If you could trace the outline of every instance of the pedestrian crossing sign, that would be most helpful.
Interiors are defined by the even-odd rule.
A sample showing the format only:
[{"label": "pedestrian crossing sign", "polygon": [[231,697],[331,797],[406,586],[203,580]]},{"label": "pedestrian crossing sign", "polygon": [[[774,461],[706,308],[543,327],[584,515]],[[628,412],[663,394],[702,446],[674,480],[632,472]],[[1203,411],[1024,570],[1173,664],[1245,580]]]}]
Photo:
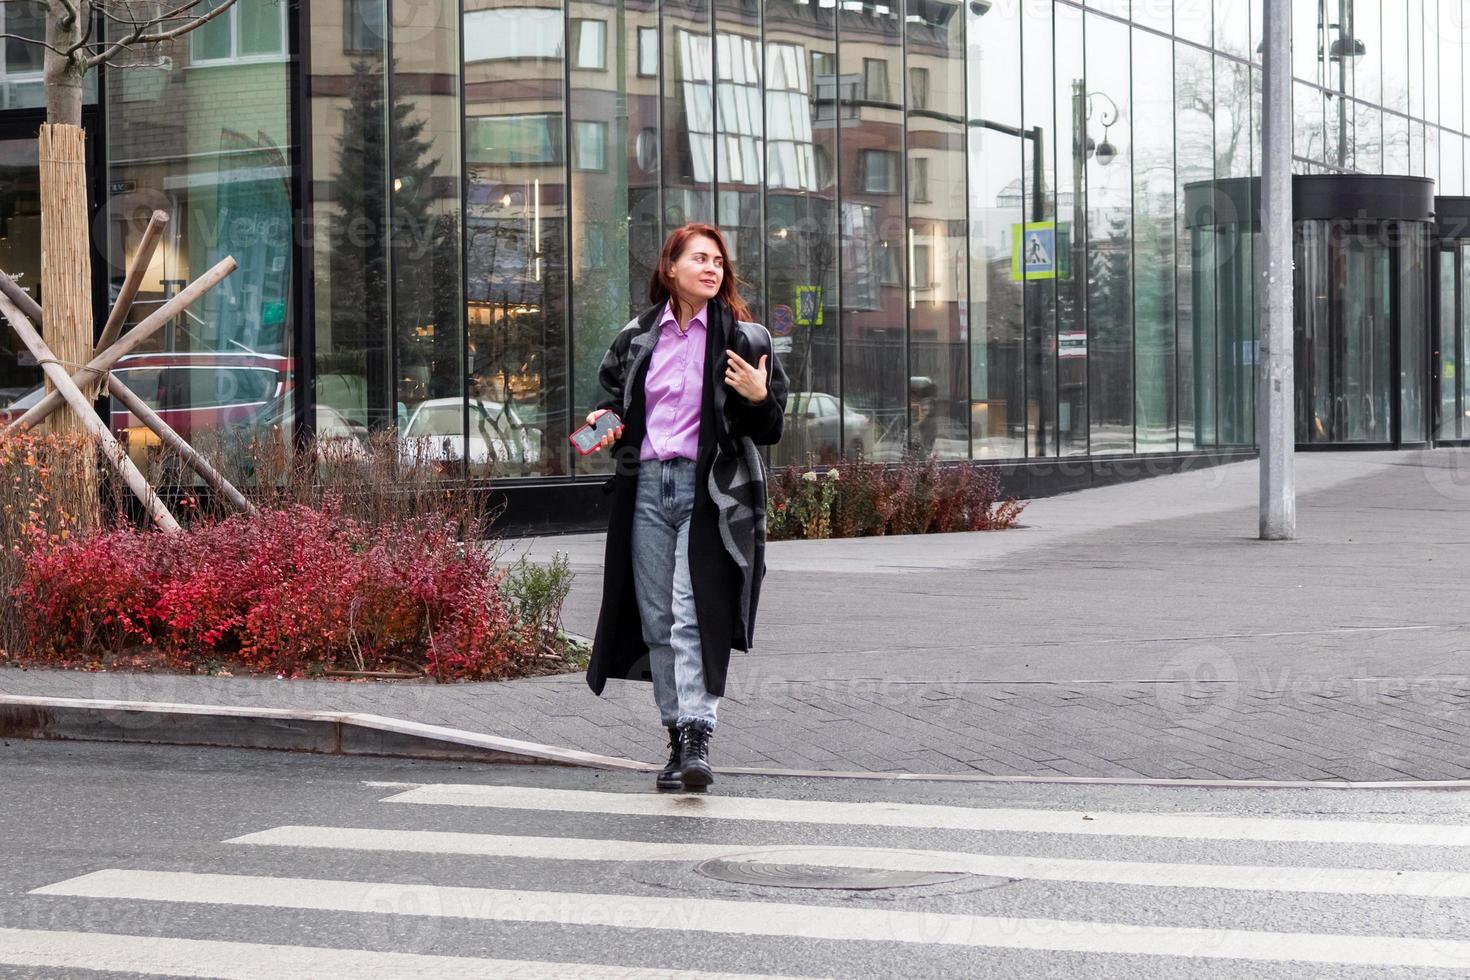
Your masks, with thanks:
[{"label": "pedestrian crossing sign", "polygon": [[1012,225],[1012,259],[1011,280],[1016,281],[1051,280],[1057,278],[1057,231],[1055,222],[1032,222]]}]

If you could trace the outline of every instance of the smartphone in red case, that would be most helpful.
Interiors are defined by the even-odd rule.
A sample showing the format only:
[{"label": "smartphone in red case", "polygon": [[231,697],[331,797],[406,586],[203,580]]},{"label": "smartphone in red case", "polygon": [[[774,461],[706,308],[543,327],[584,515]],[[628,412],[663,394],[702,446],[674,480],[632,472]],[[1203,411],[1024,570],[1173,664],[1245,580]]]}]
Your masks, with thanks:
[{"label": "smartphone in red case", "polygon": [[587,456],[596,450],[604,437],[621,426],[622,422],[613,412],[609,411],[598,417],[595,424],[586,424],[571,434],[569,440],[582,456]]}]

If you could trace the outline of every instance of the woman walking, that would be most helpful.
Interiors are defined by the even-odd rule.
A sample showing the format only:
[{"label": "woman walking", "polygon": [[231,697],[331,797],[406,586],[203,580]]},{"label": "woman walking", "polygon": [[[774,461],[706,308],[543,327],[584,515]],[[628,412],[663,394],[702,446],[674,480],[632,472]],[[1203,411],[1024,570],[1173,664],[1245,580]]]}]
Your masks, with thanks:
[{"label": "woman walking", "polygon": [[590,424],[608,410],[616,413],[622,424],[602,439],[601,448],[612,448],[616,468],[605,489],[613,495],[601,611],[588,672],[589,687],[600,696],[607,678],[649,680],[669,739],[669,760],[656,778],[659,790],[703,790],[713,781],[708,751],[732,649],[750,649],[764,567],[766,489],[763,463],[756,446],[776,443],[781,436],[788,385],[764,326],[751,322],[723,236],[712,225],[688,224],[669,234],[649,283],[650,308],[621,329],[602,362],[598,380],[609,396],[587,416]]}]

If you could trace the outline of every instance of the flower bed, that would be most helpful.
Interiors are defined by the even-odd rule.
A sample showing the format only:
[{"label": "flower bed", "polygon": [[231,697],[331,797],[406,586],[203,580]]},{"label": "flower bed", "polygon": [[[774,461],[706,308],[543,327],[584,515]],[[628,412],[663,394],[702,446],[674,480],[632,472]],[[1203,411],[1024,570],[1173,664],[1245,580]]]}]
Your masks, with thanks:
[{"label": "flower bed", "polygon": [[996,471],[967,465],[944,466],[932,457],[907,459],[894,466],[870,462],[843,463],[825,470],[792,466],[772,473],[769,480],[768,509],[768,536],[773,540],[997,530],[1013,527],[1026,504],[1004,497]]},{"label": "flower bed", "polygon": [[74,664],[129,659],[185,670],[222,669],[293,676],[339,670],[392,672],[415,666],[436,679],[482,679],[504,676],[528,656],[538,639],[501,592],[501,576],[483,550],[459,545],[449,527],[427,519],[385,530],[344,516],[331,504],[321,509],[298,506],[198,524],[174,536],[124,527],[44,545],[31,556],[13,595],[29,645],[22,653],[30,662]]}]

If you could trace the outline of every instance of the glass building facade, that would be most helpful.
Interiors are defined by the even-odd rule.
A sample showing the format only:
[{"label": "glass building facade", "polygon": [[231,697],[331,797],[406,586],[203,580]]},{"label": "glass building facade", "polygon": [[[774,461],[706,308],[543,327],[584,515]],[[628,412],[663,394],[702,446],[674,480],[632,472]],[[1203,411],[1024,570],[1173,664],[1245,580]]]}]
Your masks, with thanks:
[{"label": "glass building facade", "polygon": [[[309,0],[239,0],[224,17],[99,79],[85,119],[93,149],[99,305],[122,278],[151,210],[172,216],[146,278],[136,320],[227,254],[240,269],[127,365],[130,385],[193,436],[242,431],[286,439],[306,431],[347,443],[396,432],[407,456],[433,458],[451,479],[501,489],[554,524],[577,525],[608,461],[574,454],[566,438],[596,398],[596,367],[612,336],[642,305],[664,233],[694,219],[726,229],[749,303],[772,331],[793,383],[786,436],[772,464],[924,454],[1034,468],[1049,461],[1172,460],[1254,447],[1260,256],[1252,180],[1260,173],[1261,0]],[[1325,204],[1297,222],[1297,416],[1301,446],[1399,445],[1470,439],[1464,371],[1470,278],[1470,223],[1442,220],[1467,193],[1470,0],[1293,0],[1294,159],[1302,194]],[[39,59],[12,39],[0,61],[0,267],[39,282],[35,165]],[[0,406],[30,398],[40,375],[11,337],[0,341]],[[1384,194],[1334,196],[1338,182],[1381,178],[1427,206],[1370,213]],[[6,31],[36,34],[41,4],[5,4]]]}]

